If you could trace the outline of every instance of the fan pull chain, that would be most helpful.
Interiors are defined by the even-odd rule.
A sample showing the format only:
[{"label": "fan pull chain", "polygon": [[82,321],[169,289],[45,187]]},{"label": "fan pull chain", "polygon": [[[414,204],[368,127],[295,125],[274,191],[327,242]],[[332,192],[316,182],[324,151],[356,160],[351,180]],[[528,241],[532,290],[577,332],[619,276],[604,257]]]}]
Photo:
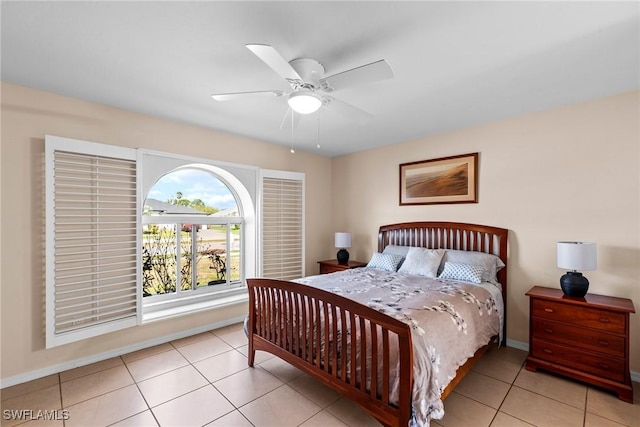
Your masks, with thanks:
[{"label": "fan pull chain", "polygon": [[293,149],[294,141],[294,112],[292,108],[291,113],[291,146],[290,153],[294,154],[295,152],[294,147]]},{"label": "fan pull chain", "polygon": [[319,150],[320,146],[320,112],[318,109],[317,116],[317,147]]}]

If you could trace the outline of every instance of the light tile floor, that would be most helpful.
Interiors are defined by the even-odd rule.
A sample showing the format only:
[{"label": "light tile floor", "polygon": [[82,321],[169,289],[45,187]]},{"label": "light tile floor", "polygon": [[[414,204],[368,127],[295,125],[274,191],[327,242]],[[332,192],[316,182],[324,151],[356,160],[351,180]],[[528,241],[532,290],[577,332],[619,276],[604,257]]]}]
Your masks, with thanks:
[{"label": "light tile floor", "polygon": [[[238,324],[60,373],[2,390],[2,427],[21,424],[26,427],[53,426],[65,427],[78,426],[278,426],[379,426],[375,420],[356,405],[285,362],[264,352],[257,352],[255,369],[247,368],[247,343],[242,326]],[[522,368],[527,353],[513,348],[492,348],[478,363],[474,369],[445,401],[445,418],[432,422],[434,426],[512,427],[529,426],[640,427],[640,384],[635,383],[635,404],[624,403],[610,394],[582,384],[540,372],[534,373]],[[67,410],[68,420],[24,420],[8,419],[6,410],[32,409],[34,417],[38,410]]]}]

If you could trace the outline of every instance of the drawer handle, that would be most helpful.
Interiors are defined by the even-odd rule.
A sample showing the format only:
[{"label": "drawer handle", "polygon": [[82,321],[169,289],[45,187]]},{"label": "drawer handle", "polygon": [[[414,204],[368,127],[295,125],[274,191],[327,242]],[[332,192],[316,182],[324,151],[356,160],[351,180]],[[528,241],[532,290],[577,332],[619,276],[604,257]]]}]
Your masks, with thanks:
[{"label": "drawer handle", "polygon": [[542,350],[544,351],[544,352],[548,354],[553,354],[553,351],[549,349],[546,348]]},{"label": "drawer handle", "polygon": [[545,328],[544,330],[545,332],[550,334],[554,332],[553,331],[551,328]]},{"label": "drawer handle", "polygon": [[598,343],[599,345],[604,346],[608,346],[609,344],[609,342],[605,340],[599,340]]},{"label": "drawer handle", "polygon": [[608,365],[604,363],[598,363],[598,366],[603,369],[609,369],[609,365]]},{"label": "drawer handle", "polygon": [[545,308],[544,311],[549,313],[553,313],[554,311],[554,310],[549,308]]},{"label": "drawer handle", "polygon": [[600,320],[600,322],[604,323],[608,323],[610,322],[609,318],[605,317],[602,317],[598,320]]}]

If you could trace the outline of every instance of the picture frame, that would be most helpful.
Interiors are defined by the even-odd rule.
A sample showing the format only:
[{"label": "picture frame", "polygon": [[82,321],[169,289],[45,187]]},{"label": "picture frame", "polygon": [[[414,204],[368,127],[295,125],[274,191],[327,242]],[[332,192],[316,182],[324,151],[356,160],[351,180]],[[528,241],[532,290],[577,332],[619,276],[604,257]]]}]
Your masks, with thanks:
[{"label": "picture frame", "polygon": [[399,164],[400,197],[399,205],[451,204],[456,203],[477,203],[478,177],[478,159],[479,152]]}]

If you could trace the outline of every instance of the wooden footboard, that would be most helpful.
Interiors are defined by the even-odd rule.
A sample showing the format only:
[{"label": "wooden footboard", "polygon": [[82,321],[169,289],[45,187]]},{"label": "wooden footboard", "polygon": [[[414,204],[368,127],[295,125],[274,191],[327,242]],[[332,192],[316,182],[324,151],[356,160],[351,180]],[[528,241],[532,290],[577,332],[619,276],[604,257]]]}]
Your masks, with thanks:
[{"label": "wooden footboard", "polygon": [[[410,329],[408,325],[361,304],[323,290],[291,282],[268,279],[248,279],[249,299],[249,365],[253,367],[256,349],[267,351],[290,363],[335,390],[357,402],[385,426],[407,426],[411,415],[411,398],[413,386],[413,355]],[[395,405],[390,398],[393,388],[397,385],[397,401]]]}]

